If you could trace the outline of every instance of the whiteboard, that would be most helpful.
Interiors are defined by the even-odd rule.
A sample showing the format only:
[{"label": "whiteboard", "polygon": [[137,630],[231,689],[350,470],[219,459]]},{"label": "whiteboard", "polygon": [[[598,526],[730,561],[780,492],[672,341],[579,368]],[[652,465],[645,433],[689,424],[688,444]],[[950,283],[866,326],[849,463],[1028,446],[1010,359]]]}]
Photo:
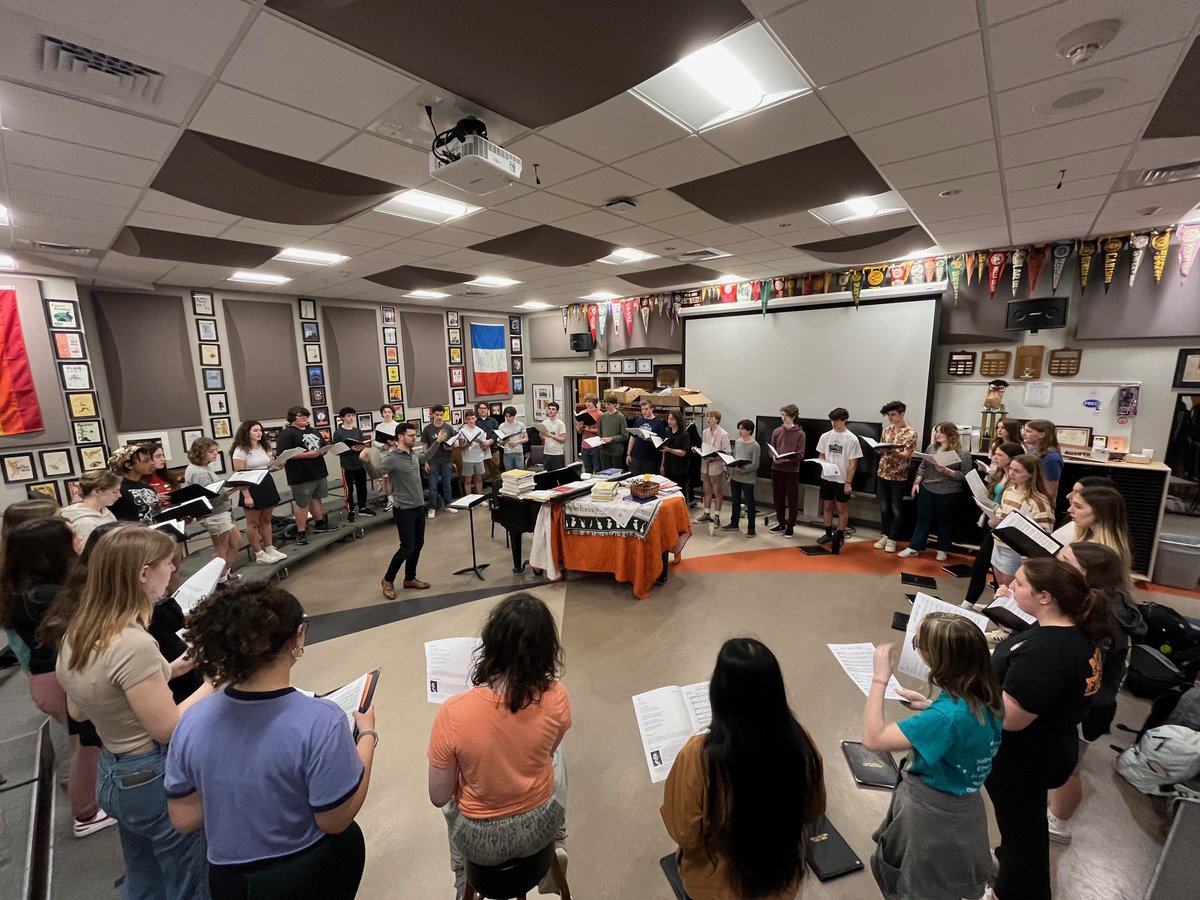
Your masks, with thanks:
[{"label": "whiteboard", "polygon": [[894,399],[908,404],[906,419],[928,441],[926,422],[931,394],[931,373],[939,298],[922,297],[853,307],[803,308],[773,312],[684,318],[684,385],[702,391],[722,414],[722,426],[734,435],[738,419],[777,414],[781,406],[795,402],[802,418],[823,418],[833,407],[846,407],[852,420],[869,421],[879,419],[879,407]]}]

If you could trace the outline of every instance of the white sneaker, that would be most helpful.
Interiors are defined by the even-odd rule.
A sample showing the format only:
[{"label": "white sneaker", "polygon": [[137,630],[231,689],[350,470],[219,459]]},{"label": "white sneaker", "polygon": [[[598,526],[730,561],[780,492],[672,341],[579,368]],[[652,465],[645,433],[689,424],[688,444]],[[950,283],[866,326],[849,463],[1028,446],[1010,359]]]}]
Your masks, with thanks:
[{"label": "white sneaker", "polygon": [[1072,831],[1068,820],[1059,819],[1047,808],[1047,816],[1049,835],[1050,840],[1063,844],[1070,844],[1072,840]]},{"label": "white sneaker", "polygon": [[289,559],[287,555],[274,546],[271,546],[264,549],[269,555],[272,562],[280,562]]},{"label": "white sneaker", "polygon": [[458,514],[459,510],[447,505],[448,506],[444,507],[446,511],[452,514]]},{"label": "white sneaker", "polygon": [[76,838],[82,838],[117,824],[117,820],[101,808],[92,818],[84,821],[76,820],[73,825],[73,833]]},{"label": "white sneaker", "polygon": [[394,507],[394,501],[390,495],[387,499],[385,506],[385,511],[392,511]]},{"label": "white sneaker", "polygon": [[874,544],[874,549],[885,549],[888,539],[887,535],[881,534],[878,540]]},{"label": "white sneaker", "polygon": [[427,519],[435,519],[436,515],[436,511],[433,509],[429,509],[427,512]]},{"label": "white sneaker", "polygon": [[276,558],[268,552],[269,551],[265,549],[258,551],[255,555],[255,564],[272,564],[278,561]]},{"label": "white sneaker", "polygon": [[943,562],[948,560],[948,556],[947,552],[938,550],[936,554],[936,561]]},{"label": "white sneaker", "polygon": [[888,539],[885,544],[884,549],[886,553],[892,553],[896,552],[896,543],[894,540]]},{"label": "white sneaker", "polygon": [[898,558],[909,558],[919,555],[920,551],[909,548],[905,548],[897,553]]}]

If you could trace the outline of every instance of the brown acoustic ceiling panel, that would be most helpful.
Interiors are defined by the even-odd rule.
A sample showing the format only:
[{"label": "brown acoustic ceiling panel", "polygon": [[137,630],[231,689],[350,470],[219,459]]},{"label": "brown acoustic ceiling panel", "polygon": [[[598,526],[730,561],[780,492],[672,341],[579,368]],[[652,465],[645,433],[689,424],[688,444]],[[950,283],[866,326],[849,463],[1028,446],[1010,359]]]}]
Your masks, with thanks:
[{"label": "brown acoustic ceiling panel", "polygon": [[847,236],[808,244],[795,245],[796,249],[823,261],[838,264],[853,264],[877,262],[904,256],[931,247],[935,242],[921,225],[912,225],[863,234]]},{"label": "brown acoustic ceiling panel", "polygon": [[472,274],[452,272],[444,270],[405,265],[366,276],[366,280],[387,287],[404,290],[425,290],[463,283],[476,277]]},{"label": "brown acoustic ceiling panel", "polygon": [[473,245],[469,249],[481,252],[561,267],[572,267],[594,261],[610,254],[620,246],[615,244],[548,225],[541,225]]},{"label": "brown acoustic ceiling panel", "polygon": [[1145,139],[1187,137],[1200,135],[1200,37],[1194,41],[1178,71],[1169,85],[1144,134]]},{"label": "brown acoustic ceiling panel", "polygon": [[674,193],[703,210],[725,221],[737,224],[781,216],[859,197],[876,195],[888,191],[890,187],[850,137],[843,137],[672,187]]},{"label": "brown acoustic ceiling panel", "polygon": [[536,0],[508,3],[491,0],[269,0],[268,6],[389,63],[519,123],[533,128],[551,124],[602,103],[673,65],[679,59],[753,20],[741,0],[607,0],[603,3]]},{"label": "brown acoustic ceiling panel", "polygon": [[127,256],[242,268],[255,268],[278,254],[281,248],[183,233],[178,233],[127,225],[119,234],[111,249]]},{"label": "brown acoustic ceiling panel", "polygon": [[704,267],[692,264],[682,264],[655,269],[630,273],[618,276],[623,280],[635,285],[650,289],[655,289],[693,284],[718,278],[720,273]]},{"label": "brown acoustic ceiling panel", "polygon": [[223,212],[272,222],[303,225],[336,224],[382,203],[404,188],[396,185],[245,144],[189,130],[182,135],[151,186],[175,197]]}]

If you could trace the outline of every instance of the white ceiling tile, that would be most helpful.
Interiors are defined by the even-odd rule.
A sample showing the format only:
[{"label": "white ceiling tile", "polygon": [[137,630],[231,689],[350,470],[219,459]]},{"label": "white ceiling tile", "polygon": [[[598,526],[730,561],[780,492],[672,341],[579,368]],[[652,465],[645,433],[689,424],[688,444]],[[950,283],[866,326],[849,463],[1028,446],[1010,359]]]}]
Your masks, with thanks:
[{"label": "white ceiling tile", "polygon": [[1115,178],[1114,174],[1063,182],[1062,188],[1056,188],[1055,184],[1020,190],[1008,190],[1007,201],[1010,209],[1016,209],[1047,204],[1056,204],[1078,199],[1102,196],[1107,194]]},{"label": "white ceiling tile", "polygon": [[904,227],[916,224],[916,221],[908,209],[900,212],[842,223],[836,226],[837,230],[846,235],[866,234],[889,229]]},{"label": "white ceiling tile", "polygon": [[218,236],[224,239],[249,242],[284,248],[294,246],[305,240],[306,236],[300,236],[280,230],[265,223],[261,226],[245,224],[239,224],[228,227]]},{"label": "white ceiling tile", "polygon": [[602,210],[590,210],[584,213],[561,220],[555,223],[555,227],[580,234],[596,236],[614,231],[626,227],[627,223],[618,217]]},{"label": "white ceiling tile", "polygon": [[1013,223],[1012,228],[1012,241],[1016,244],[1028,242],[1039,242],[1059,239],[1089,236],[1092,232],[1092,224],[1095,218],[1095,214],[1085,213],[1023,223]]},{"label": "white ceiling tile", "polygon": [[428,155],[410,147],[370,134],[360,134],[322,160],[323,164],[404,187],[414,187],[428,180]]},{"label": "white ceiling tile", "polygon": [[1011,242],[1007,228],[992,228],[974,231],[942,235],[934,233],[939,245],[945,252],[961,252],[998,247],[1008,247]]},{"label": "white ceiling tile", "polygon": [[807,212],[802,212],[781,217],[745,223],[745,227],[756,233],[786,245],[791,245],[804,241],[820,240],[839,237],[841,233],[831,226],[825,224]]},{"label": "white ceiling tile", "polygon": [[1004,136],[1001,140],[1001,152],[1005,166],[1017,166],[1054,158],[1133,143],[1143,130],[1151,110],[1149,103],[1106,114],[1051,126],[1015,135]]},{"label": "white ceiling tile", "polygon": [[153,162],[139,158],[15,131],[0,132],[4,158],[9,165],[22,165],[40,169],[139,187],[145,186],[154,177],[157,167]]},{"label": "white ceiling tile", "polygon": [[149,280],[153,282],[164,276],[179,264],[173,261],[147,259],[127,256],[116,253],[108,253],[97,268],[98,274],[110,274]]},{"label": "white ceiling tile", "polygon": [[9,200],[13,211],[13,219],[17,224],[28,223],[32,214],[60,216],[67,220],[78,220],[81,227],[86,223],[120,224],[127,218],[131,211],[128,206],[117,206],[113,205],[40,194],[10,191]]},{"label": "white ceiling tile", "polygon": [[120,184],[10,164],[7,168],[7,181],[11,191],[24,191],[118,206],[133,207],[141,193],[141,188]]},{"label": "white ceiling tile", "polygon": [[612,207],[607,210],[614,214],[636,222],[650,223],[689,212],[697,211],[697,208],[677,195],[666,190],[657,190],[635,196],[636,205],[632,207],[626,204]]},{"label": "white ceiling tile", "polygon": [[624,247],[643,249],[642,245],[674,239],[672,235],[651,226],[639,225],[631,226],[627,224],[624,228],[600,235],[606,240],[619,244]]},{"label": "white ceiling tile", "polygon": [[972,34],[829,86],[821,90],[821,97],[846,128],[853,132],[885,124],[985,96],[988,89],[979,34]]},{"label": "white ceiling tile", "polygon": [[917,116],[880,127],[857,132],[852,136],[860,148],[877,164],[886,164],[956,147],[994,139],[994,134],[989,101],[985,97],[969,102]]},{"label": "white ceiling tile", "polygon": [[1166,184],[1115,193],[1109,199],[1105,209],[1109,211],[1114,209],[1133,210],[1157,205],[1172,208],[1182,203],[1188,208],[1200,199],[1200,182],[1192,180],[1170,184]]},{"label": "white ceiling tile", "polygon": [[1200,136],[1141,140],[1137,145],[1128,166],[1132,170],[1153,168],[1188,163],[1200,158]]},{"label": "white ceiling tile", "polygon": [[631,176],[611,168],[603,168],[563,182],[554,187],[553,193],[595,207],[601,207],[614,198],[634,196],[651,190],[651,185]]},{"label": "white ceiling tile", "polygon": [[191,129],[314,162],[329,153],[334,147],[350,138],[354,132],[351,128],[226,85],[218,84],[212,90],[191,122]]},{"label": "white ceiling tile", "polygon": [[435,258],[455,249],[454,247],[421,239],[411,238],[392,245],[389,249],[412,256],[417,259],[424,259]]},{"label": "white ceiling tile", "polygon": [[174,143],[177,132],[176,127],[140,117],[107,109],[80,101],[6,82],[0,82],[0,108],[6,128],[151,160],[162,160]]},{"label": "white ceiling tile", "polygon": [[491,209],[485,209],[462,220],[463,227],[486,235],[499,237],[527,229],[536,224],[530,220]]},{"label": "white ceiling tile", "polygon": [[1087,215],[1094,216],[1098,213],[1105,201],[1105,197],[1093,197],[1009,210],[1009,218],[1014,227],[1019,223],[1024,223]]},{"label": "white ceiling tile", "polygon": [[993,25],[1059,2],[1062,0],[985,0],[988,20]]},{"label": "white ceiling tile", "polygon": [[748,254],[781,249],[777,241],[764,237],[756,237],[748,240],[724,243],[721,249],[736,256],[757,261],[761,261],[757,258]]},{"label": "white ceiling tile", "polygon": [[298,237],[293,239],[294,243],[288,244],[289,247],[301,247],[353,256],[359,255],[363,250],[382,247],[399,240],[394,236],[344,225],[338,225],[308,240]]},{"label": "white ceiling tile", "polygon": [[312,225],[303,225],[291,223],[278,223],[253,219],[248,217],[243,217],[235,223],[239,226],[284,234],[293,236],[293,243],[298,238],[313,238],[329,230],[330,226],[326,224]]},{"label": "white ceiling tile", "polygon": [[418,82],[351,50],[347,49],[274,15],[264,14],[257,18],[220,76],[223,82],[355,127],[366,127],[382,113],[417,87]]},{"label": "white ceiling tile", "polygon": [[[902,192],[903,197],[913,207],[920,205],[931,205],[946,209],[952,209],[961,204],[966,204],[977,198],[999,199],[1001,195],[999,175],[995,173],[985,173],[979,175],[962,178],[949,179],[936,183],[907,189]],[[962,193],[949,197],[940,197],[941,192],[949,189],[957,189]]]},{"label": "white ceiling tile", "polygon": [[686,134],[685,130],[635,97],[626,92],[588,110],[542,129],[540,133],[551,140],[598,160],[610,163],[678,139]]},{"label": "white ceiling tile", "polygon": [[1170,210],[1149,217],[1133,212],[1103,209],[1093,227],[1098,235],[1119,232],[1142,232],[1157,228],[1161,229],[1174,222],[1187,211],[1181,203],[1174,215]]},{"label": "white ceiling tile", "polygon": [[190,263],[180,263],[156,281],[161,284],[174,285],[189,287],[209,287],[214,286],[226,280],[232,272],[231,268],[227,267]]},{"label": "white ceiling tile", "polygon": [[83,220],[68,216],[35,213],[24,216],[16,223],[12,230],[15,237],[22,240],[33,240],[97,248],[106,248],[110,246],[120,229],[122,224]]},{"label": "white ceiling tile", "polygon": [[[978,30],[979,26],[974,4],[955,0],[892,0],[884,4],[873,0],[808,0],[768,19],[767,24],[787,47],[813,81],[823,86]],[[849,39],[830,39],[835,35],[853,36]]]},{"label": "white ceiling tile", "polygon": [[1111,42],[1099,51],[1086,68],[1091,68],[1122,56],[1176,40],[1190,32],[1200,12],[1194,0],[1162,0],[1154,6],[1154,15],[1130,15],[1130,5],[1124,0],[1068,0],[1023,17],[992,27],[989,34],[991,50],[991,71],[994,89],[999,91],[1071,71],[1071,63],[1056,56],[1055,45],[1066,34],[1085,23],[1113,18],[1121,21],[1121,27]]},{"label": "white ceiling tile", "polygon": [[[1054,78],[1002,92],[996,98],[1001,134],[1010,134],[1106,112],[1135,104],[1157,100],[1164,89],[1183,46],[1182,42],[1151,50],[1105,64],[1089,65]],[[1098,87],[1106,89],[1104,95],[1093,101],[1049,114],[1034,111],[1035,105],[1048,104],[1056,99]]]},{"label": "white ceiling tile", "polygon": [[1007,168],[1005,174],[1005,187],[1010,191],[1057,185],[1062,178],[1067,182],[1101,175],[1114,174],[1120,171],[1130,151],[1129,145],[1074,155],[1027,165]]},{"label": "white ceiling tile", "polygon": [[953,178],[964,177],[997,171],[997,161],[994,140],[982,142],[882,166],[881,171],[896,189],[904,189]]},{"label": "white ceiling tile", "polygon": [[598,168],[600,164],[595,160],[567,148],[538,134],[531,133],[509,143],[504,148],[522,158],[522,170],[521,183],[531,188],[541,187],[545,188]]},{"label": "white ceiling tile", "polygon": [[471,231],[466,226],[470,224],[471,217],[462,220],[463,227],[459,227],[453,224],[439,226],[432,230],[423,234],[422,237],[450,247],[462,248],[488,240],[490,236],[481,232]]},{"label": "white ceiling tile", "polygon": [[343,223],[356,227],[391,234],[397,237],[407,237],[430,231],[434,226],[428,223],[418,221],[414,219],[369,210],[350,219]]},{"label": "white ceiling tile", "polygon": [[151,189],[145,193],[138,206],[139,210],[214,223],[229,225],[238,222],[240,217],[206,207]]},{"label": "white ceiling tile", "polygon": [[742,164],[747,164],[827,141],[841,136],[846,133],[814,93],[809,93],[706,131],[702,134],[702,138]]},{"label": "white ceiling tile", "polygon": [[796,5],[800,0],[743,0],[744,4],[759,18],[765,18],[789,7]]},{"label": "white ceiling tile", "polygon": [[942,222],[953,219],[961,219],[995,213],[1003,213],[1003,201],[997,196],[978,196],[964,199],[952,206],[943,206],[936,203],[913,204],[912,209],[914,216],[927,226],[936,227]]},{"label": "white ceiling tile", "polygon": [[129,219],[127,225],[179,233],[216,237],[228,226],[220,223],[208,222],[151,212],[136,210]]},{"label": "white ceiling tile", "polygon": [[1002,208],[991,212],[978,213],[938,221],[932,225],[927,223],[929,232],[952,233],[964,231],[977,231],[987,228],[994,228],[1007,227],[1008,221],[1006,212]]},{"label": "white ceiling tile", "polygon": [[733,252],[725,245],[745,241],[751,241],[758,237],[756,233],[740,225],[724,225],[720,227],[687,234],[686,236],[690,241],[707,246],[711,246],[726,252]]},{"label": "white ceiling tile", "polygon": [[670,187],[737,167],[738,162],[706,143],[697,136],[691,136],[618,162],[615,167],[658,187]]},{"label": "white ceiling tile", "polygon": [[688,213],[655,222],[654,227],[673,235],[688,235],[724,227],[729,224],[705,212],[697,211]]},{"label": "white ceiling tile", "polygon": [[534,222],[546,224],[587,211],[589,207],[542,191],[534,191],[523,196],[494,207],[496,212],[517,216]]}]

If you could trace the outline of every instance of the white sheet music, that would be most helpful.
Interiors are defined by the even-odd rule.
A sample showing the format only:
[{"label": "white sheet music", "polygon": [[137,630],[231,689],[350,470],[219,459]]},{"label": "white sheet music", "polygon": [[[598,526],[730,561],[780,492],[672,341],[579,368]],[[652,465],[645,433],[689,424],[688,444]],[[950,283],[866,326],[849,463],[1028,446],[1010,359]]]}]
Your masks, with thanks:
[{"label": "white sheet music", "polygon": [[198,604],[214,590],[225,566],[225,560],[220,558],[212,560],[181,584],[175,594],[175,599],[185,615],[190,614]]},{"label": "white sheet music", "polygon": [[998,608],[1007,610],[1018,618],[1030,624],[1036,624],[1037,619],[1020,608],[1015,599],[1011,595],[998,593],[992,602],[988,604],[988,609]]},{"label": "white sheet music", "polygon": [[679,751],[693,735],[708,727],[711,722],[711,712],[708,695],[708,681],[684,686],[667,686],[632,696],[635,714],[652,783],[665,781]]},{"label": "white sheet music", "polygon": [[989,621],[985,616],[958,606],[952,605],[922,592],[918,592],[913,607],[903,641],[900,660],[897,669],[903,673],[922,680],[928,679],[929,668],[913,645],[914,639],[921,621],[931,612],[943,612],[961,616],[968,619],[977,625],[982,633],[986,631]]},{"label": "white sheet music", "polygon": [[843,483],[843,477],[840,469],[833,463],[827,460],[815,458],[802,460],[805,462],[818,465],[821,469],[821,479],[832,482]]},{"label": "white sheet music", "polygon": [[994,514],[997,507],[996,503],[992,500],[984,483],[977,471],[973,470],[966,473],[965,480],[970,490],[974,501],[981,511],[990,516]]},{"label": "white sheet music", "polygon": [[425,642],[427,702],[441,704],[451,697],[472,689],[471,678],[475,665],[475,654],[482,645],[478,637],[458,637]]},{"label": "white sheet music", "polygon": [[[874,671],[873,659],[875,648],[871,643],[852,643],[848,644],[831,644],[827,645],[845,672],[859,688],[866,697],[869,693]],[[885,688],[885,699],[901,700],[898,690],[900,686],[894,676],[889,676],[888,682]]]}]

